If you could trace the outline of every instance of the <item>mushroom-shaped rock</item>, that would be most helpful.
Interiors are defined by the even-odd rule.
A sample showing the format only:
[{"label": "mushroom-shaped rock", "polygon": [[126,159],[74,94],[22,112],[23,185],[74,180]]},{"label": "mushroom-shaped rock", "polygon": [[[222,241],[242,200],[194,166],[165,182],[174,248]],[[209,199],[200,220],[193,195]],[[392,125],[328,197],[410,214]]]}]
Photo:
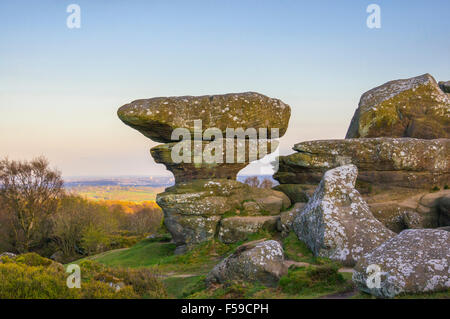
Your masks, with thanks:
[{"label": "mushroom-shaped rock", "polygon": [[208,285],[220,283],[225,283],[230,281],[239,280],[250,282],[259,282],[268,286],[276,286],[280,278],[287,273],[287,268],[284,262],[284,254],[282,246],[276,241],[272,240],[266,241],[257,241],[247,243],[237,248],[236,252],[231,255],[215,266],[207,276],[206,281]]},{"label": "mushroom-shaped rock", "polygon": [[450,96],[443,91],[433,77],[429,73],[412,78],[390,81],[363,94],[346,135],[346,138],[375,137],[410,137],[426,139],[450,138]]},{"label": "mushroom-shaped rock", "polygon": [[448,231],[433,229],[413,229],[405,230],[395,237],[387,241],[360,259],[355,267],[353,280],[361,290],[379,297],[391,298],[402,293],[415,293],[432,292],[450,289],[450,235]]},{"label": "mushroom-shaped rock", "polygon": [[293,228],[299,239],[307,244],[316,256],[327,257],[350,266],[354,265],[364,254],[371,251],[382,243],[395,235],[373,216],[367,204],[363,199],[358,191],[354,188],[358,171],[356,166],[350,164],[327,171],[312,197],[307,204],[294,220]]},{"label": "mushroom-shaped rock", "polygon": [[137,130],[154,141],[168,143],[172,141],[172,131],[177,128],[187,128],[194,140],[194,120],[202,120],[202,129],[213,128],[218,128],[225,138],[227,128],[241,128],[245,131],[250,128],[258,129],[267,129],[267,138],[271,138],[271,129],[278,129],[279,137],[283,136],[287,128],[290,116],[290,106],[277,99],[272,98],[254,92],[218,95],[194,96],[166,97],[160,97],[148,99],[137,100],[122,106],[118,111],[118,116],[124,123]]}]

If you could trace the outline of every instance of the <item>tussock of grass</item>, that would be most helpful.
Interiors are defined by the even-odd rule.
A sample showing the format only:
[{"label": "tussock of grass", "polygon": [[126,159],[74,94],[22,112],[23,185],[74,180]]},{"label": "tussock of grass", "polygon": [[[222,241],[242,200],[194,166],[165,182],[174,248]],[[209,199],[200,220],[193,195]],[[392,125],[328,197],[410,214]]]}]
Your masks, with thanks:
[{"label": "tussock of grass", "polygon": [[338,266],[331,264],[317,266],[303,267],[294,269],[290,269],[286,276],[282,277],[279,284],[283,292],[291,294],[314,293],[322,293],[339,291],[341,289],[345,288],[346,281],[342,275],[338,271]]}]

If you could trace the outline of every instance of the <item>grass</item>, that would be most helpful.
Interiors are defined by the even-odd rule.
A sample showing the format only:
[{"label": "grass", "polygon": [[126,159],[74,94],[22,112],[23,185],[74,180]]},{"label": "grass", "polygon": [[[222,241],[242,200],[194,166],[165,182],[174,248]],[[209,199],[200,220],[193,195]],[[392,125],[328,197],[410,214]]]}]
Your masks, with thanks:
[{"label": "grass", "polygon": [[178,299],[185,298],[189,296],[198,291],[206,289],[205,282],[204,283],[205,275],[200,276],[178,277],[170,277],[165,279],[164,283],[166,290],[170,297]]},{"label": "grass", "polygon": [[[145,267],[154,268],[161,273],[164,286],[170,298],[185,298],[189,299],[206,298],[239,298],[250,299],[254,298],[267,299],[310,299],[343,294],[354,289],[351,278],[352,273],[339,273],[340,264],[325,258],[315,258],[306,245],[298,240],[293,232],[287,237],[282,240],[285,252],[286,259],[309,263],[309,267],[299,267],[291,266],[287,275],[282,277],[278,287],[270,288],[258,283],[240,282],[232,282],[207,288],[204,279],[208,272],[222,259],[234,251],[242,242],[231,245],[227,245],[216,241],[202,243],[184,255],[173,255],[176,246],[172,243],[147,239],[129,248],[112,251],[89,257],[85,259],[93,260],[109,267],[127,267],[134,268]],[[429,294],[413,295],[403,295],[396,297],[401,299],[414,298],[449,298],[449,291]],[[347,294],[346,297],[363,299],[375,297],[359,292],[352,296]],[[249,240],[264,238],[270,238],[270,233],[253,234]]]},{"label": "grass", "polygon": [[164,272],[173,272],[179,274],[184,274],[188,273],[203,274],[208,272],[219,260],[232,251],[236,245],[228,245],[214,241],[207,242],[199,245],[194,249],[183,255],[173,255],[176,247],[174,243],[160,242],[156,242],[151,239],[146,239],[127,249],[123,249],[115,250],[82,259],[72,263],[77,263],[87,259],[96,261],[110,267],[127,267],[131,268],[148,267],[157,267]]}]

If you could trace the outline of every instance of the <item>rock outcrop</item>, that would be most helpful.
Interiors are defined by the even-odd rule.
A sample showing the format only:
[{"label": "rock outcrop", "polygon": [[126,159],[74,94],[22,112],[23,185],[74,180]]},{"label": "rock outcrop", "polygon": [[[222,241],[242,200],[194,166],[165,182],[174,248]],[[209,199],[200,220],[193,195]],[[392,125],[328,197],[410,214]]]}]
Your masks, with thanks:
[{"label": "rock outcrop", "polygon": [[282,184],[318,184],[326,170],[351,163],[357,166],[359,171],[358,181],[376,185],[405,187],[412,188],[430,189],[436,186],[443,186],[450,183],[450,139],[442,139],[430,140],[407,138],[365,138],[361,139],[327,140],[312,141],[299,143],[294,146],[296,153],[286,156],[281,156],[279,162],[279,171],[273,176]]},{"label": "rock outcrop", "polygon": [[134,101],[121,107],[118,111],[118,116],[124,123],[137,130],[154,141],[165,143],[151,148],[151,154],[157,163],[163,163],[174,175],[176,185],[157,195],[157,202],[164,211],[164,222],[178,247],[176,252],[180,253],[196,244],[217,237],[227,243],[243,240],[253,233],[266,229],[276,229],[276,218],[272,217],[290,206],[290,200],[283,193],[272,190],[257,189],[235,181],[237,173],[252,161],[260,159],[274,151],[278,145],[276,138],[283,136],[287,128],[290,115],[290,106],[277,99],[273,99],[258,93],[246,93],[200,96],[165,97]]},{"label": "rock outcrop", "polygon": [[[413,293],[432,292],[450,289],[450,233],[443,230],[426,229],[406,230],[395,237],[387,241],[360,259],[357,264],[352,279],[361,290],[379,297],[391,298],[402,293]],[[380,280],[378,286],[376,280],[377,276]],[[378,270],[378,275],[372,272]]]},{"label": "rock outcrop", "polygon": [[443,83],[440,88],[433,77],[429,73],[416,77],[388,82],[363,94],[360,100],[359,105],[354,115],[345,138],[384,137],[409,137],[425,139],[450,138],[450,96],[443,91],[448,87]]},{"label": "rock outcrop", "polygon": [[293,228],[299,239],[307,244],[316,256],[327,257],[350,266],[354,265],[361,257],[395,235],[373,216],[367,204],[355,188],[354,189],[358,172],[356,165],[346,165],[327,171],[312,197],[304,208],[294,219]]},{"label": "rock outcrop", "polygon": [[287,273],[287,268],[284,262],[284,254],[282,246],[276,241],[272,240],[262,241],[250,242],[238,247],[235,253],[226,258],[212,269],[212,271],[207,275],[206,280],[207,285],[220,284],[238,280],[254,282],[256,281],[268,286],[275,287],[281,277]]},{"label": "rock outcrop", "polygon": [[[278,147],[278,141],[265,141],[266,145],[266,152],[261,152],[257,147],[253,159],[249,157],[251,148],[258,142],[263,142],[263,140],[235,139],[220,139],[213,142],[209,141],[199,141],[189,140],[185,142],[191,152],[189,160],[181,162],[176,162],[172,157],[172,150],[180,144],[175,142],[155,146],[150,151],[152,156],[157,163],[164,164],[168,170],[174,174],[176,183],[182,182],[186,182],[198,179],[236,179],[238,172],[247,166],[250,162],[260,159]],[[227,143],[233,146],[233,154],[227,158]],[[202,154],[202,159],[195,161],[196,154]],[[220,154],[216,158],[214,154]],[[252,147],[251,143],[255,143]]]},{"label": "rock outcrop", "polygon": [[137,100],[122,106],[118,111],[118,116],[124,123],[137,130],[154,141],[165,143],[173,142],[171,133],[177,128],[187,128],[194,136],[194,120],[201,120],[204,128],[218,128],[225,138],[226,128],[241,128],[245,130],[249,128],[260,129],[268,129],[268,138],[270,138],[270,132],[272,128],[279,129],[279,137],[283,136],[287,128],[290,116],[290,107],[278,99],[271,98],[255,92],[247,92],[219,95],[164,97]]},{"label": "rock outcrop", "polygon": [[[201,242],[212,239],[218,234],[222,234],[218,237],[229,243],[241,240],[253,232],[257,232],[268,225],[266,219],[261,225],[261,217],[279,215],[281,211],[289,207],[290,202],[287,196],[280,192],[269,189],[260,189],[232,180],[216,179],[218,180],[196,180],[191,182],[181,183],[169,188],[163,193],[157,195],[157,203],[163,209],[165,217],[165,225],[171,233],[175,242],[179,248],[178,252],[182,252]],[[235,241],[227,234],[230,230],[230,226],[235,220],[229,217],[246,217],[239,220],[239,226],[234,233],[238,237]],[[272,222],[276,224],[276,219]]]},{"label": "rock outcrop", "polygon": [[[279,170],[274,176],[281,184],[276,188],[289,194],[291,189],[299,189],[302,195],[307,190],[319,183],[325,171],[332,168],[351,163],[357,166],[359,171],[356,186],[369,205],[374,216],[390,229],[396,232],[410,228],[431,228],[448,226],[450,222],[438,208],[438,198],[449,196],[450,190],[446,189],[438,192],[430,193],[432,189],[445,189],[450,185],[450,139],[442,139],[430,140],[407,138],[362,138],[360,139],[330,140],[322,140],[298,143],[294,147],[296,153],[286,156],[281,156],[279,162]],[[434,198],[432,202],[427,199]]]}]

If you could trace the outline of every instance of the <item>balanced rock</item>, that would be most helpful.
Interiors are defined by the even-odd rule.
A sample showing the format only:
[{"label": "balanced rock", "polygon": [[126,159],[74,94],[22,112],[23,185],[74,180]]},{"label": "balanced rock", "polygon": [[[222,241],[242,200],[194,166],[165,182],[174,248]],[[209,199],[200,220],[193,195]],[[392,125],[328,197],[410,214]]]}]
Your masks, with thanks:
[{"label": "balanced rock", "polygon": [[[269,189],[255,188],[243,183],[232,180],[219,179],[215,180],[196,180],[191,182],[181,183],[169,188],[163,193],[157,195],[156,201],[163,210],[165,218],[164,223],[171,233],[176,244],[180,247],[179,251],[182,252],[184,248],[189,248],[198,243],[212,239],[219,231],[219,224],[224,217],[243,216],[279,215],[281,210],[288,208],[290,204],[289,198],[280,192]],[[247,203],[253,203],[250,210],[244,207],[250,207]]]},{"label": "balanced rock", "polygon": [[[402,293],[415,293],[432,292],[450,289],[450,233],[444,230],[428,229],[417,229],[413,230],[405,230],[395,237],[387,241],[360,259],[357,264],[352,279],[361,290],[376,296],[391,298]],[[375,279],[377,275],[380,280],[378,286]],[[372,272],[378,270],[378,275]]]},{"label": "balanced rock", "polygon": [[254,282],[256,281],[271,287],[275,287],[281,277],[287,273],[287,268],[284,262],[284,254],[282,246],[276,241],[272,240],[266,241],[258,241],[247,243],[241,246],[231,255],[215,266],[207,276],[206,281],[207,285],[222,283],[238,280]]},{"label": "balanced rock", "polygon": [[356,166],[350,164],[327,171],[312,197],[302,211],[296,217],[293,223],[293,228],[299,239],[307,244],[316,256],[325,257],[342,262],[346,265],[352,266],[364,255],[395,235],[373,216],[367,204],[355,188],[358,171]]},{"label": "balanced rock", "polygon": [[172,131],[177,128],[187,128],[194,137],[194,120],[201,120],[203,128],[218,128],[225,138],[227,128],[241,128],[245,130],[249,128],[260,129],[268,129],[267,138],[271,137],[271,129],[278,129],[279,137],[283,136],[287,128],[290,116],[290,107],[281,101],[255,92],[247,92],[221,95],[162,97],[147,99],[137,100],[123,106],[118,111],[118,116],[124,123],[137,130],[154,141],[165,143],[172,142]]},{"label": "balanced rock", "polygon": [[430,140],[407,138],[364,138],[362,139],[328,140],[311,141],[299,143],[294,146],[296,153],[286,156],[281,156],[279,160],[279,171],[273,176],[282,184],[315,184],[319,182],[326,170],[351,163],[357,166],[359,170],[358,181],[374,184],[415,188],[430,189],[435,186],[449,184],[450,178],[450,139],[442,139]]},{"label": "balanced rock", "polygon": [[[450,96],[443,91],[429,73],[413,78],[390,81],[363,94],[346,135],[346,138],[377,137],[411,137],[425,139],[450,138]],[[445,89],[447,85],[440,85]]]}]

